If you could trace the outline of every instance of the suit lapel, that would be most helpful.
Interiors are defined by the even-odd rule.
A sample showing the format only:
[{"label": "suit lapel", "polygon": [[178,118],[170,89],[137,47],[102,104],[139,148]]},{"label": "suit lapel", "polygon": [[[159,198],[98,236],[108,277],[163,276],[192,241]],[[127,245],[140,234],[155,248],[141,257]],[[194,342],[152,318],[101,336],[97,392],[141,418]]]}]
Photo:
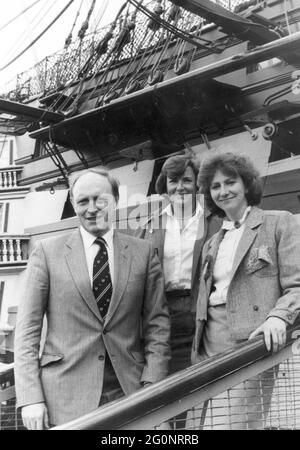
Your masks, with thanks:
[{"label": "suit lapel", "polygon": [[115,312],[119,304],[128,282],[131,266],[131,258],[129,258],[129,247],[127,242],[116,232],[114,234],[114,272],[113,291],[112,296],[107,315],[105,321],[105,326],[108,324]]},{"label": "suit lapel", "polygon": [[67,265],[69,269],[75,284],[82,297],[87,304],[89,308],[102,323],[103,321],[98,308],[95,299],[91,286],[86,262],[86,258],[85,254],[82,239],[78,228],[69,238],[65,245],[65,254]]}]

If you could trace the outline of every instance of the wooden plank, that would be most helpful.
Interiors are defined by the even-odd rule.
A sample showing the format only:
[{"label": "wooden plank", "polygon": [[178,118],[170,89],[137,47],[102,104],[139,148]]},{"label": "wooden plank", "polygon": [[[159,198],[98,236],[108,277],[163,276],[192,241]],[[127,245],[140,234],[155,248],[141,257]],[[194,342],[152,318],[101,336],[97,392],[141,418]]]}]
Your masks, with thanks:
[{"label": "wooden plank", "polygon": [[0,99],[0,113],[10,114],[18,117],[21,116],[29,121],[36,120],[46,122],[55,123],[59,122],[64,119],[64,115],[59,113],[48,111],[44,109],[30,106],[16,102],[11,101],[2,99]]},{"label": "wooden plank", "polygon": [[260,45],[277,39],[281,36],[271,29],[256,23],[230,11],[222,6],[207,0],[171,0],[171,3],[181,7],[222,27],[228,35],[237,35],[244,41],[249,40]]}]

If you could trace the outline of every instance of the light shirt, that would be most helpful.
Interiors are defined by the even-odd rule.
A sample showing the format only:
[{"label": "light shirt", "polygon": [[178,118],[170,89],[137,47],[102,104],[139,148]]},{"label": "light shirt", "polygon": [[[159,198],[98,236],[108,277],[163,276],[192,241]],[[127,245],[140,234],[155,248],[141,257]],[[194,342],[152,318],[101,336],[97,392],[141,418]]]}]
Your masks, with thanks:
[{"label": "light shirt", "polygon": [[227,230],[222,241],[220,243],[216,259],[213,270],[213,285],[215,289],[211,294],[209,298],[209,306],[214,306],[226,303],[228,289],[232,278],[232,272],[233,264],[237,248],[245,228],[245,220],[252,207],[247,207],[243,216],[239,222],[241,226],[239,228],[235,228],[233,221],[223,221],[222,229]]},{"label": "light shirt", "polygon": [[197,203],[195,214],[190,218],[183,229],[181,231],[179,221],[174,217],[170,203],[161,214],[166,214],[166,227],[164,247],[163,265],[166,291],[170,291],[178,289],[191,289],[191,282],[194,246],[196,239],[203,236],[204,228],[204,219],[203,210],[199,203]]},{"label": "light shirt", "polygon": [[[82,237],[83,243],[86,259],[91,286],[93,285],[93,266],[95,257],[99,250],[99,245],[95,243],[96,237],[87,231],[81,226],[80,231]],[[114,231],[115,230],[111,229],[105,233],[102,237],[105,241],[108,254],[109,267],[112,283],[113,286],[114,282],[114,259],[113,236]]]}]

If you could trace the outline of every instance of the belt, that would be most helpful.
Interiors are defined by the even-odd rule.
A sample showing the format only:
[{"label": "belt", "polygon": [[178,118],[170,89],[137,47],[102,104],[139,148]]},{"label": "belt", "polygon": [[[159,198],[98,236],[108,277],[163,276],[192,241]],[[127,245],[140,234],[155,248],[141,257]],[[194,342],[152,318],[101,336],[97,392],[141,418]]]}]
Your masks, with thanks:
[{"label": "belt", "polygon": [[186,297],[191,295],[191,289],[179,289],[177,290],[167,291],[166,293],[166,297]]}]

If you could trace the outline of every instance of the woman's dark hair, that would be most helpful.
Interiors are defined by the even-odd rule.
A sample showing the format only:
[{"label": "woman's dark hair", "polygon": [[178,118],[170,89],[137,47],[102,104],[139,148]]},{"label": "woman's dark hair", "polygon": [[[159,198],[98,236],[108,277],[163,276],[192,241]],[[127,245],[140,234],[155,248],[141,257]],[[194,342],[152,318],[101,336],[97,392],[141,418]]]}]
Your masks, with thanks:
[{"label": "woman's dark hair", "polygon": [[248,205],[255,205],[259,204],[262,196],[262,187],[259,172],[254,166],[251,160],[247,156],[229,152],[225,153],[214,153],[213,155],[209,156],[203,161],[198,178],[198,184],[200,188],[200,192],[204,194],[205,201],[207,206],[211,212],[223,216],[226,214],[217,206],[212,199],[210,192],[211,184],[215,174],[218,170],[228,176],[235,178],[239,176],[243,181],[246,191],[245,195]]},{"label": "woman's dark hair", "polygon": [[167,193],[167,177],[177,179],[181,177],[184,173],[187,167],[191,167],[195,175],[195,180],[197,180],[199,169],[192,158],[187,155],[177,155],[171,157],[166,160],[156,181],[155,188],[157,193],[161,195]]}]

